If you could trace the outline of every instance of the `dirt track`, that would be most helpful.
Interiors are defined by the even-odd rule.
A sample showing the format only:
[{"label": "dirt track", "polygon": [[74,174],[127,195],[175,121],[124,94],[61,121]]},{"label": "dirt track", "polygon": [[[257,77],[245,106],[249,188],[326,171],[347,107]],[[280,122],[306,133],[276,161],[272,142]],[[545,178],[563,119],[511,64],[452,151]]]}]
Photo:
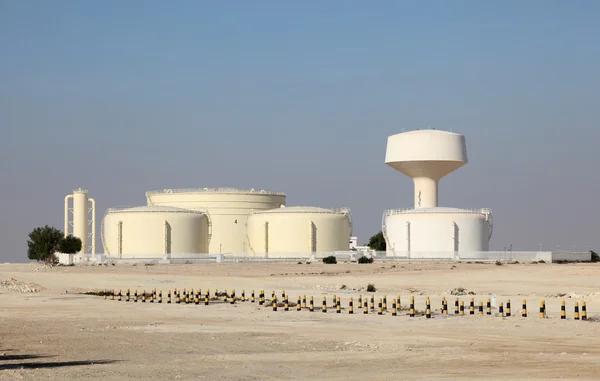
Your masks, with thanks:
[{"label": "dirt track", "polygon": [[[46,268],[36,265],[0,265],[0,281],[12,278],[41,285],[42,292],[28,293],[2,290],[0,295],[2,326],[0,330],[0,379],[182,380],[187,379],[225,380],[302,379],[336,380],[473,379],[521,380],[526,379],[598,379],[600,375],[600,324],[594,320],[600,313],[600,264],[553,265],[433,264],[335,264],[275,264],[236,264]],[[264,289],[268,298],[272,290],[285,289],[294,303],[298,295],[315,296],[315,313],[277,310],[248,302],[232,305],[221,302],[205,306],[112,301],[78,293],[107,288],[139,290],[162,289],[166,300],[166,291],[173,288],[234,289],[239,297],[241,290]],[[363,315],[356,303],[358,295],[371,295],[365,291],[352,291],[369,283],[377,287],[376,298],[400,295],[404,308],[414,294],[417,310],[424,310],[425,296],[431,297],[434,319],[408,317],[404,310],[395,318],[389,313]],[[512,300],[513,317],[487,316],[454,316],[452,290],[458,286],[473,292],[477,304],[495,293],[499,301]],[[572,320],[574,301],[587,300],[588,322]],[[344,310],[338,315],[330,306],[333,293],[341,297]],[[450,315],[444,316],[438,311],[443,296],[450,300]],[[549,319],[538,318],[539,301],[546,299]],[[561,299],[566,299],[568,320],[559,320]],[[527,299],[529,317],[520,317],[521,299]],[[327,295],[330,307],[326,314],[320,311],[322,295]],[[349,316],[347,306],[350,295],[355,299],[355,314]],[[467,306],[471,295],[460,296]]]}]

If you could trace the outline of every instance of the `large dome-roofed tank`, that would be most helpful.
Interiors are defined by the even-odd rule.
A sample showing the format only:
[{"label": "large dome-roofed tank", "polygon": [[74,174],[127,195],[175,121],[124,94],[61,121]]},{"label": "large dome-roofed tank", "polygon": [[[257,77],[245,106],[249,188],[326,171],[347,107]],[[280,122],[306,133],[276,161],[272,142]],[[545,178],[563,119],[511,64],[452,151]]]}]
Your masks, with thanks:
[{"label": "large dome-roofed tank", "polygon": [[164,205],[202,211],[209,215],[211,223],[211,239],[209,247],[209,253],[213,254],[224,253],[244,253],[249,251],[245,227],[248,216],[254,211],[267,210],[279,207],[286,204],[286,197],[285,193],[251,189],[247,190],[232,188],[200,188],[196,189],[167,189],[160,191],[154,191],[146,192],[147,205]]},{"label": "large dome-roofed tank", "polygon": [[277,209],[256,212],[249,217],[247,223],[248,241],[250,245],[249,255],[253,255],[270,258],[285,257],[304,257],[313,252],[325,253],[337,251],[348,250],[348,244],[351,233],[351,221],[348,209],[333,210],[315,207],[284,207]]},{"label": "large dome-roofed tank", "polygon": [[166,206],[143,206],[123,209],[108,209],[102,223],[102,241],[104,246],[105,254],[115,258],[160,258],[166,254],[175,257],[179,255],[204,254],[208,253],[209,237],[209,219],[207,215],[201,212]]}]

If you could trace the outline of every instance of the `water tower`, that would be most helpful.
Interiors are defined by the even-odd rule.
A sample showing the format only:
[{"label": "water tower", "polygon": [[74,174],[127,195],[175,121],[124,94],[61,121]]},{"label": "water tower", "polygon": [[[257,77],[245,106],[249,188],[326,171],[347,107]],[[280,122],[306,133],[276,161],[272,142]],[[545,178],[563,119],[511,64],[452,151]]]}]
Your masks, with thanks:
[{"label": "water tower", "polygon": [[[77,254],[91,254],[93,259],[95,259],[95,240],[96,242],[95,232],[96,228],[95,223],[95,200],[88,197],[88,191],[80,188],[73,191],[73,193],[66,196],[64,202],[64,232],[65,236],[70,234],[81,239],[82,243],[82,250]],[[72,208],[69,208],[69,200],[72,199]],[[72,214],[72,221],[69,220]]]},{"label": "water tower", "polygon": [[388,137],[385,163],[396,170],[413,179],[414,187],[414,209],[399,209],[389,210],[384,213],[382,227],[387,247],[387,255],[414,258],[453,258],[458,251],[476,257],[478,252],[489,250],[489,242],[492,230],[492,215],[489,209],[470,210],[438,207],[438,183],[445,176],[468,163],[465,138],[462,134],[436,130],[415,130]]}]

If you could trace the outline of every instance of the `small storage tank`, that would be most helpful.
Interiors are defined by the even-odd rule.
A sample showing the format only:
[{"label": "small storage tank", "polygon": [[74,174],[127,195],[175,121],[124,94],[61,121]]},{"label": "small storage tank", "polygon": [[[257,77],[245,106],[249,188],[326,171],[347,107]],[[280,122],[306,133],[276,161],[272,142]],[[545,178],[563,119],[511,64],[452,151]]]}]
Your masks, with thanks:
[{"label": "small storage tank", "polygon": [[202,188],[200,189],[169,189],[146,192],[147,205],[163,205],[202,211],[210,216],[211,224],[211,240],[208,252],[212,254],[241,253],[249,252],[245,227],[247,217],[255,211],[278,208],[286,203],[286,193],[273,192],[253,189],[245,190],[233,188]]},{"label": "small storage tank", "polygon": [[477,258],[477,252],[488,251],[493,226],[492,215],[490,209],[469,210],[452,208],[437,207],[431,208],[389,210],[384,213],[382,230],[386,241],[387,250],[386,255],[413,258],[452,259],[455,252],[468,254],[470,258]]},{"label": "small storage tank", "polygon": [[201,212],[166,206],[142,206],[125,209],[108,209],[102,223],[102,240],[105,253],[116,258],[161,258],[165,255],[173,256],[206,253],[208,252],[209,239],[209,217]]},{"label": "small storage tank", "polygon": [[348,250],[348,244],[351,233],[351,221],[348,209],[334,210],[315,207],[282,207],[278,209],[256,212],[248,217],[246,228],[250,250],[249,254],[268,258],[287,257],[304,257],[313,252],[323,253]]}]

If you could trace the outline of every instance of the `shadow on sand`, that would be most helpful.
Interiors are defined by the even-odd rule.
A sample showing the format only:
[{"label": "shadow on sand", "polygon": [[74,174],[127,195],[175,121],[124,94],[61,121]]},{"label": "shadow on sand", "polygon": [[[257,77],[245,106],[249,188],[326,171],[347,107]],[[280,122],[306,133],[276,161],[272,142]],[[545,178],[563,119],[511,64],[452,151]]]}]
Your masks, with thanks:
[{"label": "shadow on sand", "polygon": [[[119,361],[116,360],[86,360],[82,361],[66,361],[44,362],[39,361],[29,362],[22,362],[22,361],[11,363],[0,363],[0,370],[19,369],[37,369],[52,368],[76,366],[95,365],[111,364]],[[0,358],[0,362],[20,360],[28,360],[54,357],[56,356],[34,355],[2,355]]]}]

